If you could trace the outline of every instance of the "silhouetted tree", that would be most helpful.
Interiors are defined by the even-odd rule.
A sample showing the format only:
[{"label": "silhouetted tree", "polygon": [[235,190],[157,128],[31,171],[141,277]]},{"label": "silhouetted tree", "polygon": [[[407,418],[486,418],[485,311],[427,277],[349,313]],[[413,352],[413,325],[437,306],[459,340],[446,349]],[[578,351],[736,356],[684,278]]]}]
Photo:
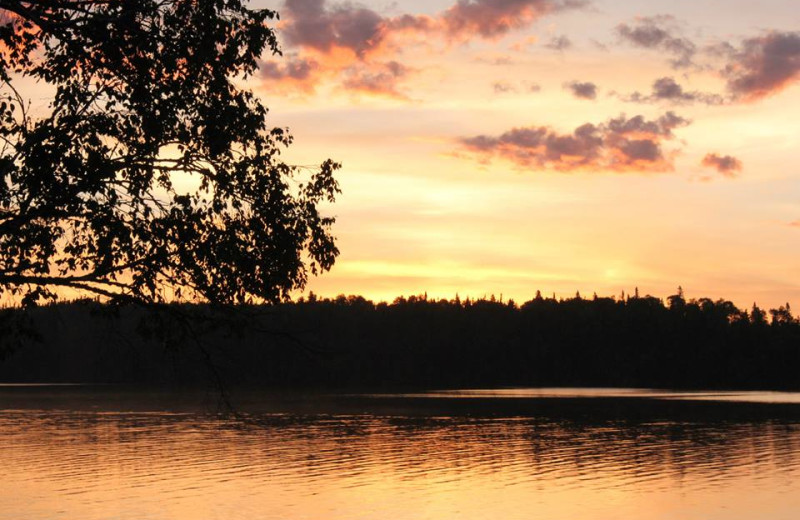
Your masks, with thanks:
[{"label": "silhouetted tree", "polygon": [[681,312],[684,308],[686,303],[683,290],[680,285],[676,294],[668,297],[667,299],[670,310],[677,312]]},{"label": "silhouetted tree", "polygon": [[[219,360],[217,376],[232,383],[285,386],[460,387],[542,385],[800,389],[800,321],[785,307],[769,311],[778,321],[754,321],[727,300],[689,299],[679,314],[660,299],[647,295],[622,301],[607,297],[555,299],[535,298],[518,306],[488,298],[450,301],[414,296],[377,304],[358,296],[340,296],[330,299],[316,297],[269,307],[270,313],[255,314],[247,327],[207,326],[203,349],[180,350],[180,357],[164,347],[164,334],[143,337],[131,331],[143,327],[137,316],[146,316],[145,329],[165,328],[178,341],[188,330],[136,308],[121,308],[115,321],[107,322],[127,335],[136,355],[109,356],[109,343],[101,335],[105,321],[92,314],[107,307],[96,303],[51,305],[28,311],[44,340],[34,348],[19,350],[0,366],[0,381],[129,382],[197,382],[208,369],[207,359]],[[3,351],[3,324],[26,316],[20,308],[0,312],[0,358]],[[175,374],[169,373],[170,356],[187,369]],[[179,305],[180,309],[202,311],[207,305]],[[281,334],[270,333],[279,326]]]},{"label": "silhouetted tree", "polygon": [[[330,269],[338,253],[329,229],[334,220],[320,215],[318,204],[333,200],[339,188],[332,175],[339,165],[329,160],[313,171],[301,170],[279,161],[279,154],[292,140],[286,131],[267,126],[267,108],[249,91],[237,87],[237,81],[253,74],[262,51],[279,52],[273,30],[267,24],[276,14],[269,10],[250,10],[237,0],[52,0],[42,1],[0,0],[0,290],[18,294],[26,305],[56,297],[56,287],[77,289],[119,301],[156,302],[174,298],[214,302],[279,301],[306,283],[308,275]],[[16,82],[37,82],[53,96],[47,108],[35,113]]]},{"label": "silhouetted tree", "polygon": [[[459,387],[545,385],[800,389],[800,321],[785,307],[768,311],[779,319],[754,321],[728,301],[705,298],[687,300],[682,311],[677,313],[660,299],[647,295],[622,301],[607,297],[554,299],[535,298],[518,306],[488,298],[446,301],[418,295],[378,304],[361,297],[341,295],[333,299],[315,297],[270,307],[270,313],[255,314],[247,327],[208,326],[203,350],[181,350],[179,357],[163,346],[164,334],[143,337],[131,331],[143,327],[137,316],[146,316],[145,329],[163,328],[178,341],[188,330],[135,308],[122,308],[114,323],[136,347],[128,357],[108,356],[109,342],[100,338],[105,322],[92,314],[107,307],[96,304],[43,306],[28,313],[45,340],[33,349],[22,349],[0,365],[0,381],[166,382],[202,382],[208,359],[218,360],[218,377],[233,383],[282,386]],[[0,333],[5,322],[25,316],[19,308],[0,313]],[[175,374],[169,373],[170,356],[187,369]],[[263,334],[277,328],[284,332],[265,342]],[[208,306],[179,305],[180,309],[201,311]],[[4,337],[0,335],[0,357]]]},{"label": "silhouetted tree", "polygon": [[754,303],[750,315],[750,320],[753,325],[758,326],[762,326],[766,325],[766,313]]},{"label": "silhouetted tree", "polygon": [[772,325],[782,325],[791,324],[795,323],[796,319],[792,314],[790,304],[786,302],[785,306],[781,306],[777,309],[771,309],[770,313],[772,320]]}]

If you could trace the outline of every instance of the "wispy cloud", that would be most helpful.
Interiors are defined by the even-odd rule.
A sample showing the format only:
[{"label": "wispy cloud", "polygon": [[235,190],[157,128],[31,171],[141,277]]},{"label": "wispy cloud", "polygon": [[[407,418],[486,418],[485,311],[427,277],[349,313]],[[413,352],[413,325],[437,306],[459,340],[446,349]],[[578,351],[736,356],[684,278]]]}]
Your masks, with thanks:
[{"label": "wispy cloud", "polygon": [[563,51],[572,48],[573,44],[571,40],[565,35],[560,36],[551,38],[549,42],[544,45],[544,47],[553,50],[559,51]]},{"label": "wispy cloud", "polygon": [[650,17],[639,17],[632,24],[625,23],[619,24],[616,29],[618,35],[623,41],[638,47],[663,51],[672,56],[670,63],[675,68],[684,68],[692,66],[694,57],[697,51],[697,45],[680,34],[681,30],[674,17],[667,15],[659,15]]},{"label": "wispy cloud", "polygon": [[648,95],[636,91],[633,94],[620,96],[624,101],[643,103],[657,103],[661,102],[676,105],[683,105],[695,103],[700,103],[708,105],[719,105],[724,103],[725,99],[719,94],[708,93],[697,91],[687,91],[671,77],[662,77],[653,82],[651,91]]},{"label": "wispy cloud", "polygon": [[517,88],[512,84],[508,82],[503,81],[493,82],[492,86],[493,90],[496,94],[515,93],[517,92]]},{"label": "wispy cloud", "polygon": [[408,75],[409,69],[402,64],[395,61],[386,63],[355,66],[348,69],[342,86],[348,90],[356,92],[363,92],[400,99],[407,99],[407,96],[400,91],[399,82]]}]

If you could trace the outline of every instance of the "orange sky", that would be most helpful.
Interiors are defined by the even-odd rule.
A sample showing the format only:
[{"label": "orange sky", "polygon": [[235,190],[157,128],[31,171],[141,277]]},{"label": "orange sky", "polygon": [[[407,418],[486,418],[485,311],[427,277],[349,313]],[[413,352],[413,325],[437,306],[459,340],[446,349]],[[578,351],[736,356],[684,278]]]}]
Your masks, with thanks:
[{"label": "orange sky", "polygon": [[296,164],[315,164],[330,156],[345,165],[339,175],[344,194],[328,211],[338,218],[334,229],[342,255],[331,272],[311,282],[308,289],[324,295],[359,294],[378,300],[425,292],[436,297],[499,295],[524,301],[536,293],[615,295],[635,289],[664,298],[682,284],[688,297],[726,297],[741,306],[800,303],[800,168],[797,163],[800,140],[800,10],[789,0],[746,1],[635,1],[487,0],[338,3],[325,0],[288,0],[252,4],[279,9],[283,57],[265,57],[261,75],[250,83],[272,110],[273,124],[290,127],[296,139],[285,158]]}]

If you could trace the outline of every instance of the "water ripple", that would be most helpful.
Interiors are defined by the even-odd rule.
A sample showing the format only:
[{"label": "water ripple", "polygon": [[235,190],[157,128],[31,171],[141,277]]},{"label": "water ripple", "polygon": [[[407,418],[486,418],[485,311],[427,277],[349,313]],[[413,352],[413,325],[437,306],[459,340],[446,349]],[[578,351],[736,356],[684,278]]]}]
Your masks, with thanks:
[{"label": "water ripple", "polygon": [[200,414],[106,413],[18,410],[0,414],[0,478],[6,491],[0,497],[0,519],[100,518],[249,518],[527,518],[534,512],[547,519],[632,518],[668,518],[681,507],[700,518],[726,507],[733,511],[753,511],[754,504],[768,508],[758,518],[789,518],[799,505],[800,424],[790,420],[728,421],[651,421],[616,419],[592,422],[535,417],[487,418],[264,414],[251,424]]}]

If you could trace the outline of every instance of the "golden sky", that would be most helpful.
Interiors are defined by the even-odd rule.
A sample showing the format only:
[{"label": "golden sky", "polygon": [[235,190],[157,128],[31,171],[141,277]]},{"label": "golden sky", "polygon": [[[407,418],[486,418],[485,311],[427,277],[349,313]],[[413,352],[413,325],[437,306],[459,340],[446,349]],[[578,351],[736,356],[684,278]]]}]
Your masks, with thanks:
[{"label": "golden sky", "polygon": [[616,1],[608,0],[445,0],[345,3],[322,0],[259,1],[251,6],[278,9],[283,57],[264,56],[260,76],[249,81],[270,108],[273,125],[289,127],[296,139],[285,160],[310,166],[330,157],[344,164],[339,176],[344,194],[327,211],[335,216],[340,258],[331,272],[311,281],[308,288],[321,295],[358,294],[377,300],[426,292],[435,297],[498,295],[524,302],[539,289],[545,294],[617,295],[635,289],[665,298],[681,285],[689,297],[729,298],[742,307],[800,303],[800,13],[795,0]]}]

